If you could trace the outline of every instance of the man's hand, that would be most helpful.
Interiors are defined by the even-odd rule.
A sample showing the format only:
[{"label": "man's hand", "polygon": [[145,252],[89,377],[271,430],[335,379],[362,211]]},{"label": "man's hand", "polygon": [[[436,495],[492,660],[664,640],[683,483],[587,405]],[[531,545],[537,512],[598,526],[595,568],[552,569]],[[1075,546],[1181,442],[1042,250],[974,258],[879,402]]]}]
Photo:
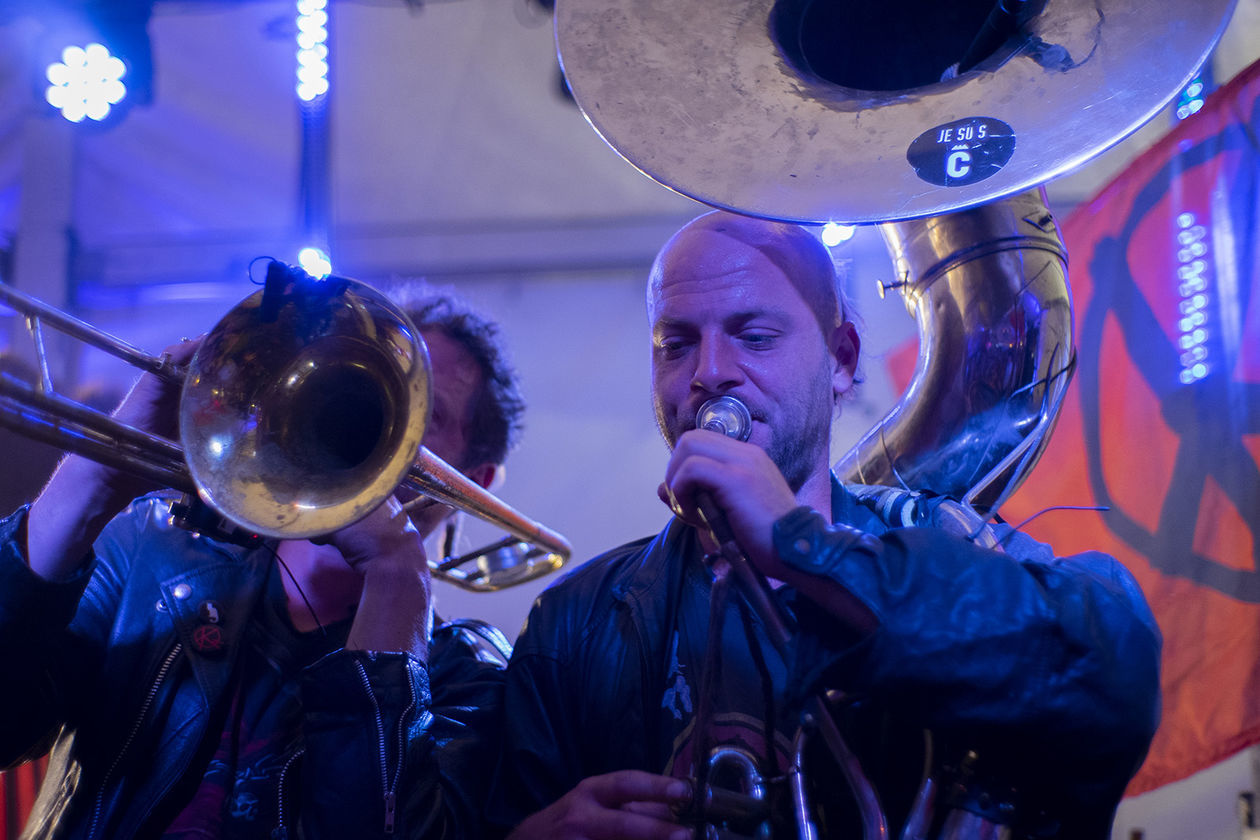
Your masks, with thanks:
[{"label": "man's hand", "polygon": [[[133,499],[159,487],[148,481],[77,455],[70,455],[61,462],[47,485],[32,506],[28,522],[27,547],[29,564],[36,573],[48,579],[66,578],[80,566],[102,528]],[[147,373],[139,378],[113,415],[120,422],[163,437],[177,439],[178,407],[182,383]],[[169,347],[165,351],[172,364],[182,366],[190,361],[201,342],[184,341]]]},{"label": "man's hand", "polygon": [[421,536],[396,497],[391,496],[366,516],[327,537],[312,541],[333,545],[337,548],[348,565],[367,578],[375,568],[394,566],[414,572],[427,581],[429,573]]},{"label": "man's hand", "polygon": [[690,430],[680,437],[667,467],[665,480],[657,491],[661,499],[686,522],[706,532],[697,507],[696,494],[704,491],[725,515],[741,548],[753,564],[768,577],[782,579],[782,569],[773,547],[772,530],[775,522],[799,504],[778,467],[761,447],[704,430]]},{"label": "man's hand", "polygon": [[[139,377],[114,413],[116,419],[158,435],[174,439],[178,437],[178,407],[183,385],[183,379],[173,379],[150,374],[145,374]],[[188,365],[206,337],[201,336],[195,339],[184,339],[165,348],[163,354],[173,368],[182,368]]]},{"label": "man's hand", "polygon": [[397,499],[391,496],[368,516],[330,536],[327,541],[338,549],[347,564],[365,578],[357,612],[346,645],[346,649],[400,652],[409,652],[426,662],[431,619],[431,575],[421,536]]},{"label": "man's hand", "polygon": [[[115,420],[143,431],[179,442],[178,415],[183,381],[147,373],[139,377],[112,415]],[[94,477],[100,482],[100,489],[117,500],[119,509],[140,495],[161,488],[152,482],[114,468],[99,465]],[[190,362],[204,337],[190,340],[186,339],[165,349],[164,354],[172,367],[183,368]],[[71,456],[70,460],[80,456]],[[78,488],[82,490],[96,488]]]},{"label": "man's hand", "polygon": [[704,430],[692,430],[681,436],[667,468],[666,479],[658,491],[662,499],[685,521],[705,531],[695,503],[695,493],[706,491],[718,508],[724,512],[741,550],[765,577],[787,583],[859,632],[869,633],[879,624],[875,616],[838,581],[792,569],[782,562],[773,546],[773,526],[781,518],[801,504],[770,457],[759,447]]},{"label": "man's hand", "polygon": [[572,790],[551,805],[527,818],[510,834],[508,840],[690,840],[693,830],[677,823],[672,816],[671,806],[682,806],[690,800],[690,786],[685,780],[634,770],[623,770],[585,779]]}]

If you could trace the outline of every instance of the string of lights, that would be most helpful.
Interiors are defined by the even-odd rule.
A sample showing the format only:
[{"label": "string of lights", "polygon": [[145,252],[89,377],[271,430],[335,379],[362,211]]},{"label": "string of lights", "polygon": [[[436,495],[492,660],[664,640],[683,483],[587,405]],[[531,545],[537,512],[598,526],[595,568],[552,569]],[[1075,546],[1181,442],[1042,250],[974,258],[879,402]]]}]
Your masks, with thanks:
[{"label": "string of lights", "polygon": [[330,19],[327,9],[327,0],[297,0],[297,48],[296,91],[302,116],[301,135],[300,200],[306,244],[298,251],[297,262],[309,275],[323,278],[332,272],[332,262],[327,250],[329,219],[329,121],[328,102],[330,87],[329,50],[328,46]]}]

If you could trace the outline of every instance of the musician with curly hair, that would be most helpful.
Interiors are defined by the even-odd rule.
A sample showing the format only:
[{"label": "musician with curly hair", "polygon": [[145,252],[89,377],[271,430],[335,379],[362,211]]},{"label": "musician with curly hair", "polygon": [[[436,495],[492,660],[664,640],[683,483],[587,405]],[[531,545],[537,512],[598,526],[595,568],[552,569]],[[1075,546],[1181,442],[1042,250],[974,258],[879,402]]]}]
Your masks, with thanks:
[{"label": "musician with curly hair", "polygon": [[[171,524],[171,496],[115,469],[73,455],[66,458],[35,502],[0,522],[0,657],[6,680],[0,696],[0,767],[51,752],[47,775],[23,838],[257,838],[480,837],[480,804],[496,742],[502,673],[457,625],[432,626],[431,576],[421,540],[452,514],[444,505],[417,506],[410,516],[393,496],[364,519],[324,539],[235,544],[225,533],[198,533]],[[520,433],[523,403],[496,326],[453,297],[414,289],[399,299],[426,341],[432,364],[433,410],[422,443],[481,486],[487,487]],[[116,411],[117,419],[171,437],[177,389],[146,373]],[[196,342],[171,347],[174,362],[188,362]]]}]

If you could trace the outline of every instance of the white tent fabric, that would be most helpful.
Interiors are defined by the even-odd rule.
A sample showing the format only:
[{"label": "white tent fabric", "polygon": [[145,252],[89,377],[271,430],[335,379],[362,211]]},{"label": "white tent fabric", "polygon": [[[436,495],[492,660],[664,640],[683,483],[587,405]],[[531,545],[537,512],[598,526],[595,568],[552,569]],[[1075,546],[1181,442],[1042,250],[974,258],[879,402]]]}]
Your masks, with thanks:
[{"label": "white tent fabric", "polygon": [[[398,239],[426,231],[552,228],[584,220],[689,215],[694,204],[657,186],[620,161],[560,94],[548,14],[520,2],[469,0],[412,10],[401,3],[332,5],[331,167],[333,244]],[[299,162],[300,116],[293,90],[295,54],[291,3],[206,3],[157,3],[149,29],[156,68],[153,104],[133,107],[120,123],[102,132],[87,125],[56,128],[79,131],[72,150],[73,224],[78,247],[109,262],[111,250],[158,245],[188,249],[190,266],[203,263],[206,243],[252,257],[251,246],[264,239],[279,247],[300,245]],[[56,120],[33,96],[28,63],[40,28],[27,20],[0,30],[5,44],[0,108],[0,231],[17,231],[23,142],[34,122]],[[422,250],[392,259],[391,271],[423,269],[429,256]],[[160,277],[126,276],[130,282],[162,282]],[[354,272],[354,257],[339,260],[339,268]]]}]

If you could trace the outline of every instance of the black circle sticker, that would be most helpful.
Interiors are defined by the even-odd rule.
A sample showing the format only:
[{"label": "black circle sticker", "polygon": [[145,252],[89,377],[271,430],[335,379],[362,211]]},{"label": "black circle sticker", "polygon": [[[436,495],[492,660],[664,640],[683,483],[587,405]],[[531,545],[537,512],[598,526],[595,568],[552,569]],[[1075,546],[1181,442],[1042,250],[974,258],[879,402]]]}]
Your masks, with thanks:
[{"label": "black circle sticker", "polygon": [[907,159],[920,179],[938,186],[964,186],[981,181],[997,173],[1010,159],[1015,149],[1016,137],[1010,126],[1001,120],[988,117],[969,117],[935,127],[918,136],[907,149]]}]

